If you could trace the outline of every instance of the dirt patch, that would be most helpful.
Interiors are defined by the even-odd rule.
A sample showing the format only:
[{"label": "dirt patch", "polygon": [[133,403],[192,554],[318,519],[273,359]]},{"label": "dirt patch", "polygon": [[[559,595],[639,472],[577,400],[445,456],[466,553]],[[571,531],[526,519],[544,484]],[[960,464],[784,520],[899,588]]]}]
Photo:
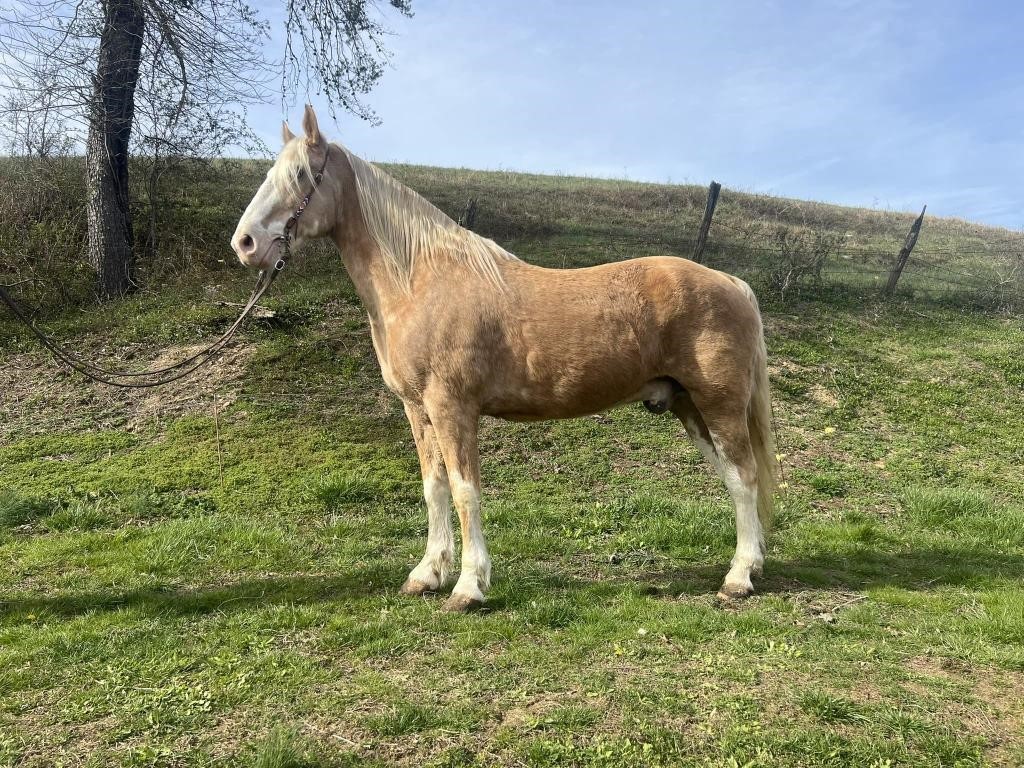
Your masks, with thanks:
[{"label": "dirt patch", "polygon": [[798,335],[805,332],[810,324],[807,319],[796,315],[787,315],[763,312],[762,321],[766,336],[783,336]]},{"label": "dirt patch", "polygon": [[[980,667],[959,659],[924,655],[911,658],[906,663],[906,667],[918,675],[950,685],[958,684],[967,686],[969,693],[959,699],[947,700],[937,704],[945,717],[958,720],[968,732],[986,740],[986,757],[994,766],[1019,766],[1022,754],[1021,745],[1024,741],[1024,673]],[[904,688],[922,699],[934,698],[935,690],[912,679],[902,684]]]},{"label": "dirt patch", "polygon": [[843,611],[844,611],[869,599],[867,595],[850,592],[809,590],[792,593],[789,598],[802,615],[796,619],[797,626],[805,626],[815,623],[835,624]]},{"label": "dirt patch", "polygon": [[944,680],[961,682],[970,678],[972,671],[971,665],[959,660],[941,657],[937,657],[924,655],[911,658],[907,662],[907,667],[914,672],[925,676]]},{"label": "dirt patch", "polygon": [[580,691],[565,691],[565,692],[541,694],[524,703],[520,706],[514,706],[502,713],[500,721],[501,725],[520,730],[529,730],[533,728],[561,706],[568,700],[573,701],[580,699],[582,695]]},{"label": "dirt patch", "polygon": [[[182,416],[189,413],[209,410],[211,402],[216,395],[216,405],[220,408],[230,405],[237,399],[247,362],[254,352],[254,347],[248,346],[233,349],[198,371],[196,376],[187,377],[158,388],[130,391],[130,395],[122,402],[133,414],[128,423],[129,429],[135,429],[153,419]],[[154,366],[159,367],[195,353],[203,346],[199,345],[170,350],[159,358]]]},{"label": "dirt patch", "polygon": [[[197,412],[213,413],[214,394],[221,409],[229,405],[237,398],[247,363],[254,350],[252,346],[231,347],[220,356],[191,375],[163,386],[149,389],[121,389],[94,382],[60,367],[54,361],[39,354],[20,354],[7,357],[0,369],[0,391],[5,392],[0,404],[0,440],[8,440],[14,437],[86,429],[92,430],[118,428],[136,431],[147,425]],[[205,344],[168,347],[140,369],[166,367],[202,349]],[[113,368],[131,367],[134,363],[113,359],[103,359],[103,366]],[[144,358],[144,353],[138,352],[133,357]]]},{"label": "dirt patch", "polygon": [[1024,753],[1024,681],[1024,674],[1017,672],[1008,672],[1001,675],[982,675],[976,684],[974,692],[980,706],[973,709],[970,718],[988,727],[991,749],[987,755],[994,766],[1020,766]]},{"label": "dirt patch", "polygon": [[60,755],[63,765],[68,767],[85,765],[92,754],[103,745],[104,736],[116,723],[110,714],[88,722],[55,723],[49,714],[54,706],[52,702],[40,700],[37,706],[24,710],[15,720],[17,730],[26,738],[17,765],[42,768],[54,765],[54,755]]},{"label": "dirt patch", "polygon": [[813,384],[808,391],[808,395],[816,404],[829,408],[833,408],[839,406],[839,400],[833,393],[823,386],[819,384]]},{"label": "dirt patch", "polygon": [[850,689],[845,692],[846,696],[852,701],[857,704],[864,705],[876,705],[884,700],[884,695],[876,683],[868,681],[862,680],[853,685]]}]

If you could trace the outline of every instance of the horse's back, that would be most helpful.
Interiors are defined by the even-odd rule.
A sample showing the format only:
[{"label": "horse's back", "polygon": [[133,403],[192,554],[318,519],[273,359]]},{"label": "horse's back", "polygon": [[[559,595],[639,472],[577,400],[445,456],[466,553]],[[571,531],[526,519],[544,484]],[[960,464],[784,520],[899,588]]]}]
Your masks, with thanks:
[{"label": "horse's back", "polygon": [[726,273],[675,256],[650,256],[573,269],[550,269],[517,262],[509,265],[506,274],[511,290],[510,302],[521,304],[523,309],[540,305],[557,314],[568,313],[581,306],[591,310],[596,303],[641,314],[646,321],[657,327],[683,322],[691,326],[720,325],[723,332],[738,321],[742,324],[759,315],[753,292],[744,281]]}]

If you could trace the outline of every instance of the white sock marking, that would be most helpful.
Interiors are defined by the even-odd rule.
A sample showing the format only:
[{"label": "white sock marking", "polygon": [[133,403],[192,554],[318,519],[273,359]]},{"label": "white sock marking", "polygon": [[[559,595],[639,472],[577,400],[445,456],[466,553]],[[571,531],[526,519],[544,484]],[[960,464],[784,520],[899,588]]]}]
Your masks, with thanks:
[{"label": "white sock marking", "polygon": [[450,507],[451,495],[447,479],[443,476],[431,476],[423,480],[424,495],[428,512],[428,536],[425,554],[419,563],[410,573],[409,578],[422,583],[432,590],[443,586],[449,575],[454,556],[454,543],[451,522],[451,511]]}]

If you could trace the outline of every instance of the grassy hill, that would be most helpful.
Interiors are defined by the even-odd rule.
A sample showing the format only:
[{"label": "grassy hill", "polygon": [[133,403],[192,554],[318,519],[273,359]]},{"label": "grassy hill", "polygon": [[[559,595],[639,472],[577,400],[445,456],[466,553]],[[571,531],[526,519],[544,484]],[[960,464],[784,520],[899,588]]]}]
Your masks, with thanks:
[{"label": "grassy hill", "polygon": [[[250,766],[455,765],[1009,766],[1024,763],[1024,426],[1019,234],[953,220],[928,219],[898,297],[883,302],[877,289],[914,216],[722,191],[708,261],[750,278],[762,295],[786,482],[759,595],[739,606],[720,606],[713,597],[734,548],[733,516],[724,489],[673,420],[632,407],[587,419],[526,425],[484,421],[482,437],[485,524],[496,570],[488,612],[470,617],[439,613],[440,600],[402,599],[396,589],[422,552],[426,526],[412,441],[398,402],[382,387],[362,309],[334,254],[314,249],[274,285],[273,318],[255,322],[211,371],[155,392],[115,393],[58,369],[6,318],[0,319],[0,681],[0,765]],[[13,282],[44,309],[47,325],[79,350],[115,365],[171,360],[218,333],[232,318],[252,279],[233,266],[226,240],[263,172],[257,163],[231,162],[173,184],[157,212],[161,243],[143,263],[147,287],[131,299],[100,307],[89,304],[76,256],[84,227],[73,162],[38,187],[23,185],[24,165],[8,164],[0,177],[0,244]],[[388,169],[456,216],[471,196],[481,204],[476,228],[532,262],[569,267],[653,253],[688,254],[705,198],[697,187],[394,166]]]},{"label": "grassy hill", "polygon": [[[580,266],[648,254],[691,255],[707,192],[704,187],[387,164],[387,170],[457,219],[470,198],[480,203],[474,230],[494,239],[527,260],[549,266]],[[834,299],[870,297],[882,286],[916,214],[861,209],[723,190],[704,261],[743,276],[758,288],[763,301],[813,296]],[[266,162],[227,160],[177,169],[165,175],[152,202],[144,183],[148,169],[142,160],[136,168],[136,224],[145,286],[235,267],[227,242],[241,213],[266,172]],[[3,270],[18,280],[34,278],[24,289],[41,302],[88,301],[89,275],[82,262],[85,222],[81,161],[76,157],[49,164],[0,158],[0,233]],[[900,284],[901,296],[915,301],[989,310],[1020,309],[1024,300],[1024,234],[954,219],[927,217],[917,246]]]}]

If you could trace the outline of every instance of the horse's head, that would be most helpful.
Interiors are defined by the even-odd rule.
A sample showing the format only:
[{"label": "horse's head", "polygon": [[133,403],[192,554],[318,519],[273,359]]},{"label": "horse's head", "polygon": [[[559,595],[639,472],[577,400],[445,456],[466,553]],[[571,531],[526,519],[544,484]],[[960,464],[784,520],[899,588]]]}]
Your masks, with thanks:
[{"label": "horse's head", "polygon": [[[340,193],[340,182],[332,177],[326,166],[328,155],[328,144],[319,131],[316,116],[311,106],[307,105],[303,119],[304,137],[295,137],[285,123],[283,127],[284,147],[256,194],[241,217],[231,241],[232,247],[241,262],[248,267],[269,269],[277,262],[286,238],[290,236],[293,248],[297,248],[306,240],[325,236],[334,228]],[[290,217],[297,217],[290,225]],[[305,209],[301,208],[306,198]],[[317,175],[322,172],[318,183]]]}]

